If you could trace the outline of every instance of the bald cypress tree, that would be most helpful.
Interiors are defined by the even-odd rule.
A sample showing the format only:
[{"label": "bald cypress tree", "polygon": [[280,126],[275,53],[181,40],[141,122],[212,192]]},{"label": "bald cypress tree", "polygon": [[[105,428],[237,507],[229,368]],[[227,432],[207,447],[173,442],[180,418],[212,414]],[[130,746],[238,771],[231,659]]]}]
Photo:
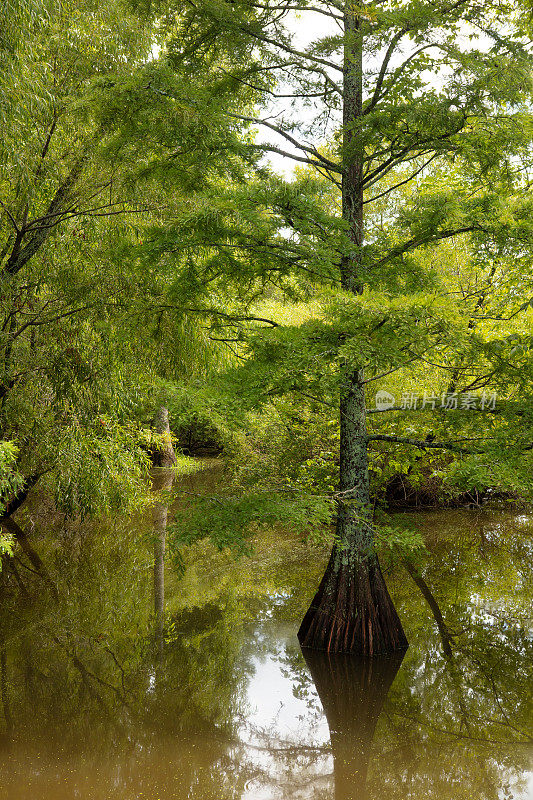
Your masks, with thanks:
[{"label": "bald cypress tree", "polygon": [[[277,233],[252,234],[228,225],[217,245],[214,233],[209,244],[220,253],[254,251],[244,267],[234,256],[225,262],[237,282],[240,267],[247,286],[257,287],[266,277],[286,289],[287,276],[308,278],[336,293],[337,316],[329,327],[311,329],[309,347],[321,336],[334,354],[340,411],[340,467],[335,544],[327,570],[299,631],[302,646],[372,656],[404,649],[408,644],[381,573],[375,546],[369,485],[368,446],[375,438],[401,442],[393,436],[369,435],[366,404],[368,384],[422,356],[430,338],[451,330],[444,306],[431,312],[431,324],[424,324],[424,299],[410,297],[413,287],[428,288],[417,276],[412,256],[465,235],[478,251],[489,244],[498,249],[506,223],[502,219],[502,197],[520,182],[517,161],[530,145],[527,127],[531,61],[528,50],[526,24],[520,3],[464,0],[362,2],[277,0],[201,0],[172,8],[179,14],[178,32],[169,45],[169,58],[176,68],[192,76],[200,61],[217,63],[211,76],[215,92],[224,86],[240,87],[263,113],[245,109],[227,115],[258,130],[260,135],[243,143],[242,153],[268,154],[305,167],[331,184],[330,217],[315,216],[302,179],[282,185],[259,166],[248,202],[259,204],[278,221]],[[462,189],[426,190],[427,176],[462,173]],[[291,374],[279,391],[291,390],[295,383],[293,347]],[[272,341],[284,335],[275,330],[262,352],[272,352]],[[401,341],[410,324],[414,327],[409,344]],[[430,446],[455,449],[455,444],[434,442]],[[402,441],[420,445],[423,435]],[[302,376],[310,366],[302,356]],[[399,195],[411,186],[405,202]]]}]

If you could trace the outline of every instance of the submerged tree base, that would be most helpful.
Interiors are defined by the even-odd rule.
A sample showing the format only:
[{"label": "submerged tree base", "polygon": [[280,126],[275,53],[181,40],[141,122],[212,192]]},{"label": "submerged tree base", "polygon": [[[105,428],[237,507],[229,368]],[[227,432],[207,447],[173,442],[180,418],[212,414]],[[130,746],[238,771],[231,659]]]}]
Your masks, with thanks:
[{"label": "submerged tree base", "polygon": [[335,653],[349,653],[369,657],[383,655],[407,649],[408,643],[400,621],[389,594],[376,555],[361,559],[343,558],[344,553],[335,547],[318,590],[300,626],[298,637],[300,646]]}]

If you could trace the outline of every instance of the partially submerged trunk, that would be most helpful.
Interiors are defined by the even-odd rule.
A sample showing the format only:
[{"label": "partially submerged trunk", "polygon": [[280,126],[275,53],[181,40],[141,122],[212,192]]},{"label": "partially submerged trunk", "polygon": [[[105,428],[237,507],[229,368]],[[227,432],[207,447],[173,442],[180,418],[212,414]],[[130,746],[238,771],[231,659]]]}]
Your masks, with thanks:
[{"label": "partially submerged trunk", "polygon": [[[299,640],[303,647],[372,656],[406,649],[407,641],[383,579],[375,549],[372,524],[372,508],[369,495],[368,444],[365,399],[365,381],[362,369],[353,369],[347,366],[342,373],[340,407],[340,489],[338,497],[337,539],[324,577],[299,630]],[[364,209],[363,74],[363,22],[356,5],[346,3],[344,16],[345,36],[344,72],[342,208],[350,239],[350,247],[342,258],[340,266],[342,289],[360,295],[364,289]]]},{"label": "partially submerged trunk", "polygon": [[169,418],[168,409],[163,406],[159,407],[154,415],[152,426],[158,440],[152,449],[152,458],[153,466],[157,467],[170,469],[176,462],[176,458],[173,447],[169,422]]},{"label": "partially submerged trunk", "polygon": [[367,775],[375,729],[387,695],[401,664],[403,657],[402,653],[379,659],[362,659],[344,655],[333,655],[305,650],[304,655],[328,722],[334,761],[335,800],[363,800],[367,796],[366,789]]},{"label": "partially submerged trunk", "polygon": [[298,635],[302,647],[337,653],[347,653],[370,657],[383,655],[405,650],[408,645],[402,626],[387,589],[376,554],[365,557],[347,554],[337,545],[333,551],[327,568],[318,590],[302,622]]},{"label": "partially submerged trunk", "polygon": [[385,584],[375,550],[369,487],[364,386],[361,374],[355,374],[346,379],[341,404],[341,437],[340,488],[338,504],[337,539],[321,584],[302,622],[298,635],[301,646],[336,653],[350,653],[365,656],[376,656],[407,649],[408,644],[402,626]]}]

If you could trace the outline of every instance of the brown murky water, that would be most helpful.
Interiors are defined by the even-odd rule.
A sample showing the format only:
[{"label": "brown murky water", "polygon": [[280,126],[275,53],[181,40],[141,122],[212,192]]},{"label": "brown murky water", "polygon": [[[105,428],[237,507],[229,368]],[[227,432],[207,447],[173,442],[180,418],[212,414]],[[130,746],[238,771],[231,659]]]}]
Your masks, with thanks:
[{"label": "brown murky water", "polygon": [[[338,800],[525,800],[533,797],[533,646],[531,604],[533,592],[533,516],[505,512],[464,510],[412,515],[426,536],[429,552],[418,576],[399,566],[387,566],[387,579],[411,644],[404,658],[364,661],[301,652],[295,633],[327,559],[327,551],[280,532],[261,535],[253,554],[237,560],[198,545],[186,554],[187,570],[181,579],[167,562],[163,638],[158,637],[158,615],[153,613],[153,538],[145,525],[120,522],[79,532],[57,530],[40,539],[38,525],[31,538],[59,589],[57,602],[23,556],[2,578],[0,629],[0,800]],[[217,474],[210,470],[185,480],[191,491],[208,491]]]}]

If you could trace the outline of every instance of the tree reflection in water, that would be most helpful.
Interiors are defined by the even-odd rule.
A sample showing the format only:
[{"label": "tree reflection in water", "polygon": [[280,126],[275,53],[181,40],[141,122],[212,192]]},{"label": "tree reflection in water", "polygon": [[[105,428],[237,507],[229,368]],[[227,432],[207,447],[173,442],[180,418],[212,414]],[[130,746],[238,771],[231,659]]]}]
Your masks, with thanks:
[{"label": "tree reflection in water", "polygon": [[[465,514],[446,512],[416,518],[425,527],[431,555],[417,570],[398,567],[387,577],[412,642],[399,670],[399,660],[363,662],[347,657],[300,651],[294,633],[322,567],[320,550],[281,531],[262,532],[253,554],[236,561],[198,546],[188,554],[188,572],[178,580],[169,570],[166,590],[165,647],[157,666],[153,661],[153,542],[153,520],[52,533],[32,542],[58,591],[56,598],[21,548],[15,570],[5,568],[0,575],[0,734],[6,747],[0,751],[0,800],[250,800],[475,800],[532,799],[527,784],[531,761],[533,642],[531,627],[533,524],[484,511],[468,529]],[[252,708],[259,698],[271,715],[250,738],[243,735],[243,726],[257,723]],[[280,724],[279,707],[294,726],[288,733]]]},{"label": "tree reflection in water", "polygon": [[404,658],[404,653],[398,653],[386,658],[364,659],[347,655],[313,651],[305,648],[303,654],[316,688],[329,727],[334,764],[335,800],[367,800],[366,784],[368,768],[376,725],[389,690]]},{"label": "tree reflection in water", "polygon": [[156,646],[160,657],[163,651],[164,641],[164,616],[165,594],[165,556],[168,510],[168,501],[160,496],[160,492],[167,492],[171,490],[174,478],[173,471],[168,468],[157,470],[152,479],[152,492],[159,498],[155,500],[153,507],[154,547],[154,606]]}]

